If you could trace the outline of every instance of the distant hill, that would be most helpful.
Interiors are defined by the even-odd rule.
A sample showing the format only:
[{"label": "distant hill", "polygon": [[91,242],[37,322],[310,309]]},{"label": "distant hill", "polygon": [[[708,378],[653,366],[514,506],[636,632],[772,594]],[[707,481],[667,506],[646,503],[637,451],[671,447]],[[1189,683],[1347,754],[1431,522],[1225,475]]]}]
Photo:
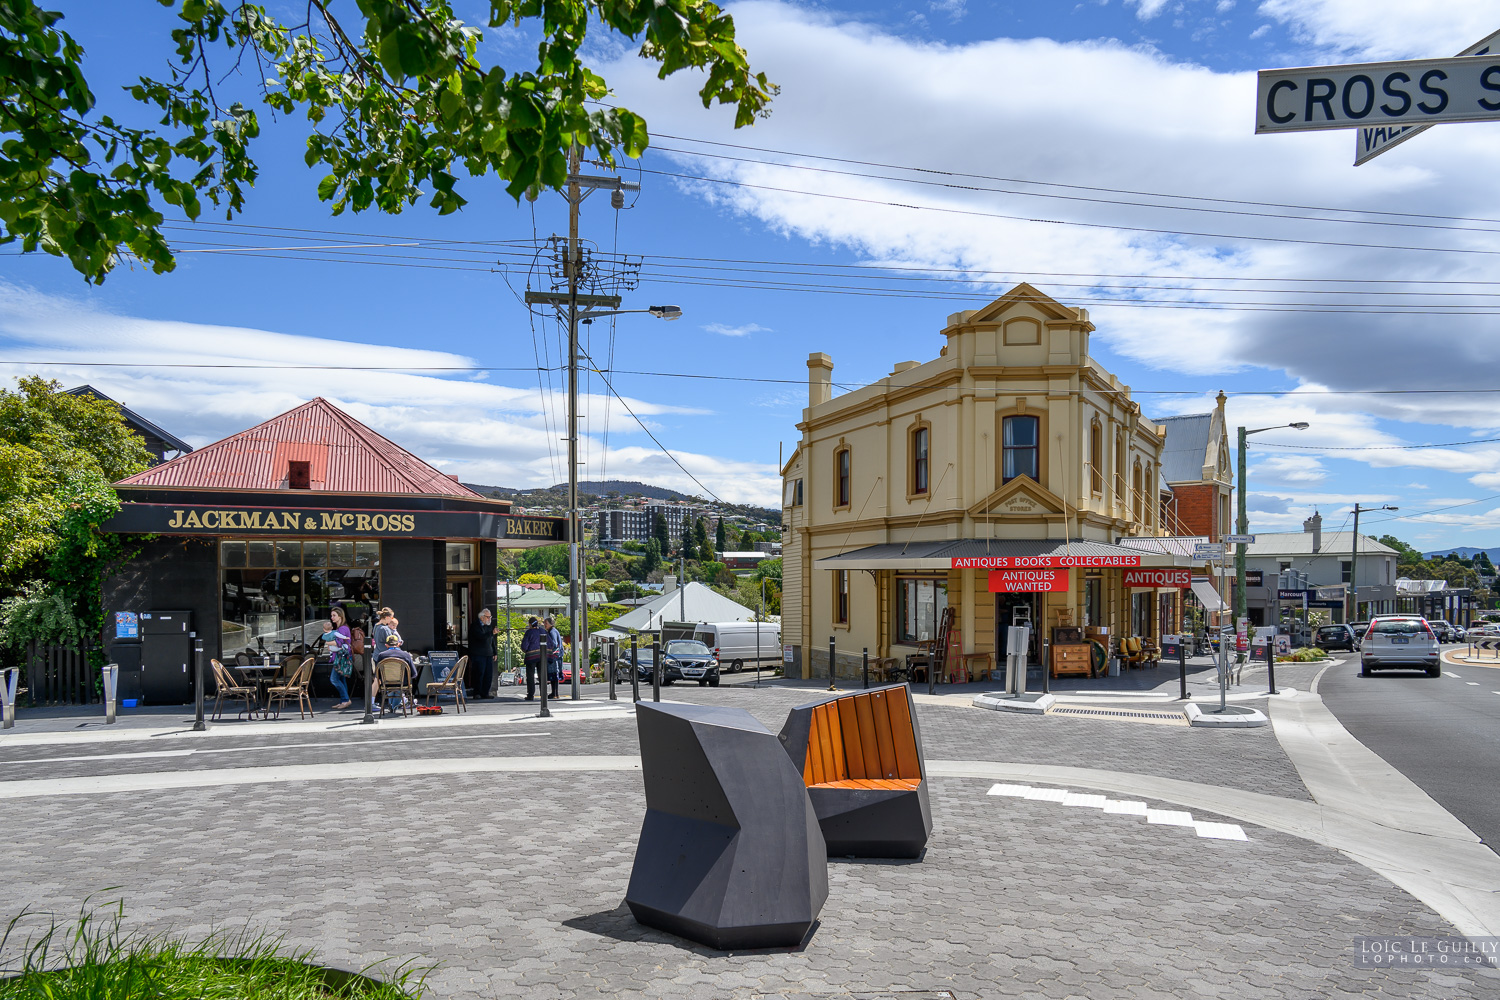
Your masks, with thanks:
[{"label": "distant hill", "polygon": [[1435,550],[1423,553],[1423,559],[1429,559],[1443,557],[1456,553],[1462,558],[1473,559],[1482,551],[1487,553],[1492,562],[1500,563],[1500,547],[1485,549],[1468,546],[1459,546],[1450,548]]},{"label": "distant hill", "polygon": [[[622,498],[644,498],[653,500],[697,502],[719,510],[722,515],[732,517],[744,517],[778,526],[782,523],[780,509],[737,504],[719,504],[714,501],[688,495],[666,488],[633,481],[608,480],[604,481],[584,481],[579,484],[580,495],[601,499],[613,493]],[[524,489],[469,483],[462,484],[486,497],[515,501],[529,507],[566,506],[567,494],[566,484],[560,484],[544,489]]]}]

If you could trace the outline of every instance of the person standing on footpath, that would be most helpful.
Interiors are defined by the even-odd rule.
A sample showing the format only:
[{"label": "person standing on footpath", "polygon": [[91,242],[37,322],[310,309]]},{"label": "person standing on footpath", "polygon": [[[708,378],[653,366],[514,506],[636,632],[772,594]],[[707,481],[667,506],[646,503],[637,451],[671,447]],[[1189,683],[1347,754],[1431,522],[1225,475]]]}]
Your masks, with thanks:
[{"label": "person standing on footpath", "polygon": [[342,608],[332,607],[328,621],[329,628],[320,637],[324,642],[333,644],[333,663],[330,672],[330,681],[338,692],[341,701],[333,706],[334,710],[342,710],[350,707],[351,701],[346,680],[353,674],[352,649],[352,634],[346,622],[345,614]]},{"label": "person standing on footpath", "polygon": [[480,611],[469,632],[470,660],[474,678],[474,700],[489,699],[496,680],[495,671],[496,632],[490,610],[486,608]]},{"label": "person standing on footpath", "polygon": [[525,701],[535,700],[535,690],[540,677],[540,670],[544,659],[543,648],[543,631],[537,619],[533,616],[528,619],[528,626],[520,642],[525,666],[527,692]]},{"label": "person standing on footpath", "polygon": [[555,699],[560,698],[559,685],[561,679],[564,644],[562,637],[556,628],[552,617],[544,619],[544,635],[543,642],[546,652],[548,682],[550,686],[550,697]]}]

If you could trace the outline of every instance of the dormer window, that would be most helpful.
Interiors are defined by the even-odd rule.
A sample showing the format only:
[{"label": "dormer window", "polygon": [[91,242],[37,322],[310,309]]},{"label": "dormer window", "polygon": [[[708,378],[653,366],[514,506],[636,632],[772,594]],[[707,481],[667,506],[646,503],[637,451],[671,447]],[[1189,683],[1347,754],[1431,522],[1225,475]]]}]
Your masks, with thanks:
[{"label": "dormer window", "polygon": [[287,479],[289,489],[307,490],[311,488],[310,461],[289,460]]}]

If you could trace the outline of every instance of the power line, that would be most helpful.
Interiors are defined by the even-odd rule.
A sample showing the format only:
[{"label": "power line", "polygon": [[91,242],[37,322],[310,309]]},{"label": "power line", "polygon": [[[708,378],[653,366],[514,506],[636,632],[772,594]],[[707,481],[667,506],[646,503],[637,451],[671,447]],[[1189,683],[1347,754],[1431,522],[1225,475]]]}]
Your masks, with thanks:
[{"label": "power line", "polygon": [[643,420],[636,414],[623,397],[616,392],[612,384],[602,371],[598,371],[601,379],[626,410],[663,453],[672,460],[675,465],[706,493],[721,504],[725,502],[697,479],[655,435]]},{"label": "power line", "polygon": [[1290,444],[1281,444],[1269,442],[1255,442],[1252,447],[1278,448],[1323,451],[1360,451],[1383,450],[1412,450],[1457,447],[1468,445],[1500,442],[1500,438],[1494,438],[1435,444],[1395,445],[1379,446],[1325,446]]},{"label": "power line", "polygon": [[1413,519],[1432,514],[1500,499],[1500,494],[1497,494],[1444,507],[1393,516],[1372,519],[1370,523],[1379,523],[1387,521]]}]

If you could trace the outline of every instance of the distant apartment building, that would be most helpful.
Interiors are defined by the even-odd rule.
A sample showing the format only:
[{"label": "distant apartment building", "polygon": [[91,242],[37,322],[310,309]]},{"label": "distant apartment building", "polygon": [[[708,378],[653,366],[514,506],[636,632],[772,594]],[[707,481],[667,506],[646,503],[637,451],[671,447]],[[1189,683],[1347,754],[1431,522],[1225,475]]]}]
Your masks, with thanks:
[{"label": "distant apartment building", "polygon": [[603,547],[617,546],[627,541],[645,542],[652,537],[652,529],[658,514],[665,516],[669,538],[675,540],[681,537],[684,522],[692,523],[690,519],[710,514],[706,508],[669,504],[648,504],[638,508],[612,509],[597,512],[598,544]]}]

